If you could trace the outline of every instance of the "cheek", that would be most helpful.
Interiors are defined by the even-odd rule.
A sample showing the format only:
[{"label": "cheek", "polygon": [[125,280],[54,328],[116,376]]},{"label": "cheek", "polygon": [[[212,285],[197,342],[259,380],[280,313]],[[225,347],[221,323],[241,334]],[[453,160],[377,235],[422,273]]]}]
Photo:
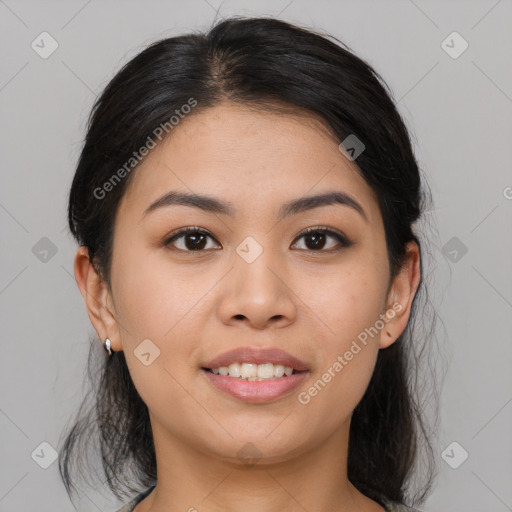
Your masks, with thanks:
[{"label": "cheek", "polygon": [[[204,282],[198,277],[192,280],[184,275],[174,275],[169,266],[152,260],[146,254],[146,259],[133,255],[133,259],[125,258],[118,267],[116,308],[119,312],[119,320],[122,325],[121,334],[126,360],[132,380],[139,394],[151,410],[163,412],[164,417],[169,409],[184,410],[192,404],[189,396],[180,384],[190,379],[191,372],[197,372],[197,368],[192,366],[192,361],[197,361],[194,352],[197,341],[196,317],[201,311],[201,304],[199,300],[204,293]],[[149,352],[150,364],[146,365],[141,357],[143,352]]]},{"label": "cheek", "polygon": [[179,330],[181,319],[185,318],[204,293],[204,286],[198,278],[190,279],[177,267],[173,269],[162,257],[154,258],[147,254],[134,253],[118,259],[116,287],[116,309],[119,313],[119,320],[125,325],[129,335],[158,340],[165,340],[172,335],[173,331]]},{"label": "cheek", "polygon": [[323,334],[319,334],[317,342],[322,351],[318,355],[319,366],[315,370],[301,395],[297,396],[300,403],[304,408],[305,413],[301,417],[307,425],[304,429],[312,432],[320,430],[327,435],[348,419],[366,391],[374,369],[379,350],[381,301],[380,291],[375,288],[367,273],[364,280],[352,274],[327,288],[323,294],[317,294],[317,304],[320,320],[319,326]]},{"label": "cheek", "polygon": [[330,353],[334,350],[342,350],[345,345],[376,323],[381,314],[385,299],[385,283],[380,274],[376,269],[367,265],[356,267],[351,265],[351,269],[340,268],[328,275],[323,272],[316,275],[309,273],[308,279],[298,279],[295,285],[300,290],[299,297],[305,297],[305,303],[315,315],[319,325],[327,340]]},{"label": "cheek", "polygon": [[[386,283],[380,278],[377,269],[362,265],[347,272],[339,271],[328,278],[308,280],[307,303],[316,316],[318,329],[316,342],[321,350],[317,358],[319,365],[311,378],[302,401],[306,408],[324,418],[329,415],[328,410],[333,404],[337,404],[326,428],[333,427],[348,416],[363,396],[372,375],[379,349],[380,332],[382,327],[381,314]],[[302,293],[306,293],[305,287]]]},{"label": "cheek", "polygon": [[[168,393],[173,389],[175,382],[166,370],[183,382],[186,376],[198,369],[191,363],[197,361],[197,352],[198,323],[205,314],[205,277],[189,268],[187,273],[177,267],[173,268],[163,257],[154,258],[150,255],[134,254],[120,258],[117,269],[116,308],[121,329],[123,348],[134,382],[149,390],[165,382]],[[151,365],[145,368],[137,357],[146,346],[158,356]],[[162,393],[157,388],[151,392]]]},{"label": "cheek", "polygon": [[[325,367],[310,380],[308,387],[298,395],[298,400],[302,409],[299,413],[301,421],[300,429],[304,432],[311,432],[313,437],[323,437],[329,436],[347,422],[366,391],[372,375],[378,351],[361,347],[360,351],[349,361],[344,357],[345,351],[341,351],[334,357],[327,359]],[[340,363],[338,355],[342,358]],[[324,433],[319,436],[319,432]]]}]

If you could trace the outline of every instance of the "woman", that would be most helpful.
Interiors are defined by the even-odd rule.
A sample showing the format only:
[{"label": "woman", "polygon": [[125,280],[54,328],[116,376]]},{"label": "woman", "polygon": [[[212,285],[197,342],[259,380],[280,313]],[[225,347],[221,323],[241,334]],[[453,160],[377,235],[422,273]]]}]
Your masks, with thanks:
[{"label": "woman", "polygon": [[318,33],[274,19],[233,17],[215,25],[208,33],[169,38],[152,44],[119,71],[95,103],[69,197],[69,226],[80,246],[75,259],[75,275],[96,333],[108,351],[96,381],[95,410],[78,419],[61,449],[60,468],[68,493],[73,484],[69,469],[80,444],[97,437],[107,484],[118,498],[124,488],[139,494],[118,511],[243,510],[261,512],[283,510],[403,511],[423,500],[433,480],[430,466],[416,497],[408,489],[421,445],[430,448],[421,406],[414,391],[409,354],[417,342],[410,333],[423,276],[420,242],[412,227],[422,213],[422,182],[406,128],[377,72],[353,53]]}]

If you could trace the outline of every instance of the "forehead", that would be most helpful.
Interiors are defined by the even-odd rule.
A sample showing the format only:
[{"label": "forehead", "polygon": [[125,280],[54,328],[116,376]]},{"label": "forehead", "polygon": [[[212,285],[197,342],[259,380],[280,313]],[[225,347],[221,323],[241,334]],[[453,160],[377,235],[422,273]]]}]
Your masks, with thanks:
[{"label": "forehead", "polygon": [[287,200],[333,189],[352,195],[370,215],[375,214],[376,200],[373,191],[362,178],[355,162],[350,161],[339,151],[337,138],[321,120],[301,112],[285,114],[258,110],[231,103],[225,103],[198,111],[180,120],[170,133],[137,167],[122,202],[140,217],[145,209],[154,199],[171,190],[210,195],[226,199],[235,204],[241,213],[255,214],[269,208],[277,207]]}]

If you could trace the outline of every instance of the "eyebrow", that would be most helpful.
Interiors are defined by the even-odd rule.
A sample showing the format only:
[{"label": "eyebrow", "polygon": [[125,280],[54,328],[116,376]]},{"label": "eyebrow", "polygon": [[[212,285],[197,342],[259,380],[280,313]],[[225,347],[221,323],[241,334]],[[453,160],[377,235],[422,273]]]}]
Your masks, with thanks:
[{"label": "eyebrow", "polygon": [[[154,211],[161,208],[179,205],[188,206],[198,208],[204,211],[234,217],[236,210],[232,203],[220,200],[214,197],[183,192],[172,191],[167,193],[152,203],[143,213],[142,218]],[[336,204],[350,207],[356,211],[368,222],[368,218],[362,206],[354,199],[346,193],[338,191],[332,191],[301,198],[284,203],[281,207],[278,214],[278,219],[280,220],[286,217],[316,208]]]}]

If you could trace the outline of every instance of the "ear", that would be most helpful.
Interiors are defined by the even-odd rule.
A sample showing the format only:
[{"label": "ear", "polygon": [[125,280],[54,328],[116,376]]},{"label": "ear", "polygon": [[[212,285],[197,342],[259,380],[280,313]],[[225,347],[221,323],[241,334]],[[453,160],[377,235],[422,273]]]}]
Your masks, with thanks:
[{"label": "ear", "polygon": [[406,259],[401,269],[391,284],[387,299],[386,315],[388,319],[382,332],[380,337],[379,348],[386,348],[396,341],[406,328],[410,315],[412,304],[421,280],[420,250],[416,242],[412,241],[406,245]]},{"label": "ear", "polygon": [[111,294],[106,282],[101,279],[95,269],[90,260],[87,247],[81,246],[78,250],[74,262],[74,271],[77,284],[85,301],[89,317],[101,341],[104,342],[107,337],[111,340],[111,350],[122,350],[118,323],[116,319],[115,311]]}]

